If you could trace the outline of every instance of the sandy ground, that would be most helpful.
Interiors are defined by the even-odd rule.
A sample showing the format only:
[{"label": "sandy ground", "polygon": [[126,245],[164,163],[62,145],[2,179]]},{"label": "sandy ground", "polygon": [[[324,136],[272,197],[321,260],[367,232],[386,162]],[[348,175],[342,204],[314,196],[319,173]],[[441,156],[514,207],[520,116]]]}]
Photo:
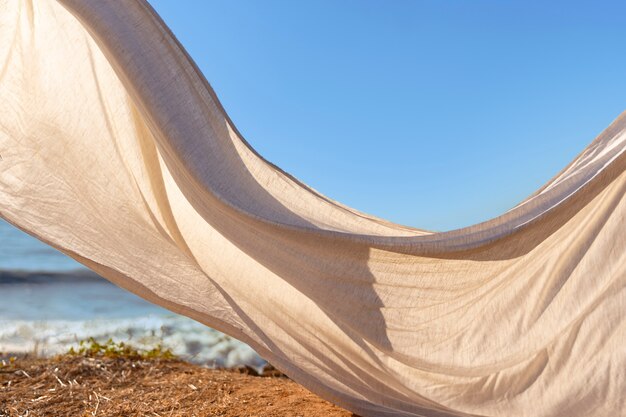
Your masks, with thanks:
[{"label": "sandy ground", "polygon": [[232,370],[211,370],[176,360],[93,357],[74,355],[65,355],[50,359],[34,358],[18,358],[11,363],[6,359],[0,363],[0,417],[37,416],[205,416],[243,417],[252,416],[351,417],[355,415],[321,399],[277,372],[267,372],[270,376],[255,376]]}]

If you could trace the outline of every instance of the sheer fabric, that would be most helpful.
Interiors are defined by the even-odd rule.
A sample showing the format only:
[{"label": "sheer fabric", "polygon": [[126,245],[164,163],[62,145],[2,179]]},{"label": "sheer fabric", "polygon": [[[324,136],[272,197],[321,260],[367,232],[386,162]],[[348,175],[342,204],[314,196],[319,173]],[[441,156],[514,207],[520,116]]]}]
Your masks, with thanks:
[{"label": "sheer fabric", "polygon": [[358,212],[318,193],[263,159],[246,143],[224,111],[208,83],[156,13],[142,0],[0,0],[0,216],[71,256],[113,282],[153,302],[243,340],[295,380],[325,398],[364,416],[619,416],[626,410],[626,286],[625,115],[620,117],[549,184],[506,213],[482,224],[444,233],[434,233],[395,224]]}]

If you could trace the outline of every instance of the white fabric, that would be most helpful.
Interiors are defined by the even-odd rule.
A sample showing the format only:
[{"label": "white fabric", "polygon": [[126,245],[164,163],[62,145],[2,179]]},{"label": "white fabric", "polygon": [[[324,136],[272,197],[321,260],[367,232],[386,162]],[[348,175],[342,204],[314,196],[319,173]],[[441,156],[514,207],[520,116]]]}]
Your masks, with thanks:
[{"label": "white fabric", "polygon": [[206,81],[161,20],[144,0],[0,0],[0,216],[66,253],[117,284],[149,300],[225,332],[245,342],[301,384],[329,400],[365,416],[626,416],[626,292],[625,175],[626,117],[621,116],[568,167],[534,195],[500,217],[474,226],[445,233],[432,233],[393,224],[356,211],[324,197],[261,158],[240,136]]}]

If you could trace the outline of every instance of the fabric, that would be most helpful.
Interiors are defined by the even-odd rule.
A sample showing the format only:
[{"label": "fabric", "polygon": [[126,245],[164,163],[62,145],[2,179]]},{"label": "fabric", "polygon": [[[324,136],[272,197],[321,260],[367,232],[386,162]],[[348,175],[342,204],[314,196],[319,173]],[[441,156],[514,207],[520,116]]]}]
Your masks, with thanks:
[{"label": "fabric", "polygon": [[484,223],[444,233],[433,233],[397,225],[353,210],[323,196],[263,159],[246,143],[224,111],[210,86],[162,21],[144,0],[0,0],[0,214],[8,221],[71,256],[126,290],[243,340],[296,381],[325,398],[364,416],[626,416],[626,215],[625,186],[626,115],[620,117],[546,186],[505,214]]}]

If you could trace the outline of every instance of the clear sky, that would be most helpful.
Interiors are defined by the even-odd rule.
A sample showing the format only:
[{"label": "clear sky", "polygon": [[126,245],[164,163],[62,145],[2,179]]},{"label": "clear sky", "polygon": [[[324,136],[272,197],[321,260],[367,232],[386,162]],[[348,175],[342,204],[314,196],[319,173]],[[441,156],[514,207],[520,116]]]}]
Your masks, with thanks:
[{"label": "clear sky", "polygon": [[486,220],[507,210],[543,184],[569,162],[626,107],[626,3],[595,1],[405,1],[327,0],[303,1],[149,0],[205,74],[240,131],[263,156],[326,195],[365,212],[405,224],[433,230],[447,230]]}]

